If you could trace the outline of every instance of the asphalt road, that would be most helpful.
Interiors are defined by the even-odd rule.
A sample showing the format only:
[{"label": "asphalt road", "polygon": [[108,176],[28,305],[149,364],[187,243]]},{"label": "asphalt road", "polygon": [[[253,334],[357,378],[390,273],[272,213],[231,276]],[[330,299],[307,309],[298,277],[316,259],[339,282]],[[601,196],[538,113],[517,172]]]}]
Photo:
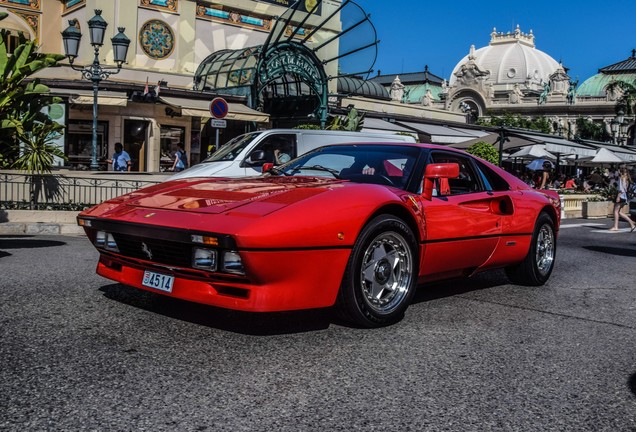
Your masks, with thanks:
[{"label": "asphalt road", "polygon": [[453,281],[421,288],[405,319],[394,326],[374,330],[358,329],[333,320],[328,310],[259,315],[233,312],[174,300],[115,284],[94,274],[97,255],[85,237],[0,237],[0,431],[86,430],[131,431],[578,431],[636,431],[636,233],[608,233],[609,221],[568,220],[561,232],[555,272],[546,287],[530,288],[510,285],[501,271],[490,272],[468,281]]}]

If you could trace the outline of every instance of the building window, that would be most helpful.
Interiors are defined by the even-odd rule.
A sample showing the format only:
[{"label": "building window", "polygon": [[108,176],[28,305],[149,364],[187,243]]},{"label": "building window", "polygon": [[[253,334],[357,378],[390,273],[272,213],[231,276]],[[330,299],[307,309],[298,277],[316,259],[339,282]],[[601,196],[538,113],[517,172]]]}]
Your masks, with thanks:
[{"label": "building window", "polygon": [[25,35],[21,33],[19,34],[14,31],[7,31],[4,40],[6,48],[7,54],[12,54],[15,50],[20,44],[20,37]]},{"label": "building window", "polygon": [[[167,171],[172,167],[177,149],[177,144],[181,143],[185,144],[185,127],[167,126],[162,125],[160,132],[161,153],[160,166],[160,171]],[[186,148],[186,152],[190,149]]]},{"label": "building window", "polygon": [[[92,120],[70,120],[68,124],[67,133],[67,149],[66,154],[68,158],[68,164],[71,169],[82,170],[89,170],[92,158]],[[110,157],[107,154],[108,130],[108,122],[100,121],[97,125],[97,158],[101,170],[107,170],[107,164],[106,160]]]}]

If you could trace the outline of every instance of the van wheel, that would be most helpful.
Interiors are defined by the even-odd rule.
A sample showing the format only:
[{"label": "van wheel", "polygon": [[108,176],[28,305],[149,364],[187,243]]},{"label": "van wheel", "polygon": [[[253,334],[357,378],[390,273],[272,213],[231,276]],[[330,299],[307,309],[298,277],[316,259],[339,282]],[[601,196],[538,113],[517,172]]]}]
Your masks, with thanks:
[{"label": "van wheel", "polygon": [[355,244],[346,269],[338,296],[337,309],[342,318],[365,327],[380,327],[399,321],[410,303],[415,292],[418,276],[417,240],[409,227],[401,219],[388,215],[382,215],[375,218],[364,227]]}]

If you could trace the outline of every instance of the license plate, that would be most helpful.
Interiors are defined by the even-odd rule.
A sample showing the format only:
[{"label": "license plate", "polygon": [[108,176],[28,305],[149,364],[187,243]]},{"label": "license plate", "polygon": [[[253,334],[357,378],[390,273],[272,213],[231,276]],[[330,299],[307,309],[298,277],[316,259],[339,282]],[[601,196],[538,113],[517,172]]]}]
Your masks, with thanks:
[{"label": "license plate", "polygon": [[142,285],[155,289],[167,292],[171,292],[173,286],[174,278],[173,276],[161,274],[145,270],[143,278]]}]

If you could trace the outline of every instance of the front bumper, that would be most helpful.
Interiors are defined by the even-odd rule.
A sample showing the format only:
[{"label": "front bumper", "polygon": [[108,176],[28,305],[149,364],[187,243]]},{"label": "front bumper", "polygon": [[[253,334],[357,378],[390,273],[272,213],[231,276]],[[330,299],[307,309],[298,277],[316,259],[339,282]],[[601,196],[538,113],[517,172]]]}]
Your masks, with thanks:
[{"label": "front bumper", "polygon": [[[100,252],[100,257],[97,267],[97,273],[104,277],[121,283],[148,291],[184,300],[235,310],[257,312],[270,312],[328,307],[335,303],[337,295],[351,250],[347,248],[335,248],[331,249],[307,250],[240,251],[249,277],[218,277],[213,274],[207,275],[187,269],[155,265],[149,262],[132,261],[114,254]],[[143,286],[141,282],[145,269],[175,277],[172,292],[168,293]]]}]

